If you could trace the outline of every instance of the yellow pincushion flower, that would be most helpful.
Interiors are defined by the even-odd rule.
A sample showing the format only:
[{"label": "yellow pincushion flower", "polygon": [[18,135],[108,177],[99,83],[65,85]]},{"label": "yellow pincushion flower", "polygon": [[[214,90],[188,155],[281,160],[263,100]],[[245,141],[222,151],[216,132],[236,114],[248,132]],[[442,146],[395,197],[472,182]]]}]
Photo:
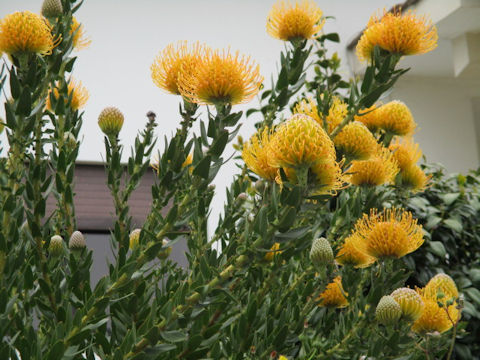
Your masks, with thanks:
[{"label": "yellow pincushion flower", "polygon": [[339,264],[344,265],[352,265],[358,268],[364,268],[369,266],[374,263],[376,259],[360,251],[356,248],[355,243],[361,239],[355,239],[359,235],[354,233],[346,238],[343,244],[337,254],[336,260]]},{"label": "yellow pincushion flower", "polygon": [[59,39],[55,40],[52,35],[51,31],[52,29],[47,20],[43,17],[28,11],[16,12],[7,16],[0,21],[0,51],[10,55],[18,55],[24,53],[35,53],[41,55],[47,55],[51,54],[53,49],[58,43]]},{"label": "yellow pincushion flower", "polygon": [[114,107],[108,107],[103,109],[99,115],[98,120],[98,124],[100,128],[105,135],[109,137],[117,137],[123,125],[124,121],[124,116],[118,108]]},{"label": "yellow pincushion flower", "polygon": [[151,67],[151,76],[154,83],[160,88],[168,92],[176,95],[180,95],[180,91],[178,85],[178,78],[181,71],[191,73],[196,66],[200,63],[206,47],[197,42],[190,46],[189,46],[187,41],[181,41],[175,46],[174,44],[170,44],[163,50],[159,53]]},{"label": "yellow pincushion flower", "polygon": [[416,321],[421,315],[423,311],[425,305],[421,297],[415,290],[408,288],[400,288],[393,291],[391,295],[394,299],[400,306],[402,311],[402,317],[407,321]]},{"label": "yellow pincushion flower", "polygon": [[307,169],[319,164],[328,163],[335,160],[335,149],[333,143],[327,134],[318,123],[310,117],[302,114],[297,114],[292,116],[289,120],[279,126],[271,140],[269,164],[274,167],[282,168]]},{"label": "yellow pincushion flower", "polygon": [[278,250],[281,248],[280,247],[280,243],[278,243],[276,242],[271,248],[269,252],[266,253],[264,258],[268,261],[272,261],[276,255],[277,256],[279,255],[283,252]]},{"label": "yellow pincushion flower", "polygon": [[[430,298],[435,299],[440,302],[444,304],[450,299],[459,297],[458,290],[454,281],[449,275],[445,274],[437,274],[428,282],[424,289],[424,295]],[[436,296],[440,293],[444,296],[442,297]]]},{"label": "yellow pincushion flower", "polygon": [[281,40],[288,41],[298,39],[311,39],[317,37],[319,32],[323,26],[325,21],[322,17],[323,12],[313,1],[309,0],[297,1],[293,4],[289,1],[287,2],[279,0],[272,8],[268,16],[267,23],[267,33],[273,37]]},{"label": "yellow pincushion flower", "polygon": [[339,190],[345,188],[345,180],[339,163],[335,161],[330,161],[325,163],[319,163],[312,166],[310,170],[314,176],[314,182],[313,189],[311,193],[314,195],[335,194]]},{"label": "yellow pincushion flower", "polygon": [[[339,98],[337,97],[333,97],[332,104],[330,107],[329,112],[325,119],[328,127],[328,133],[331,133],[341,122],[348,114],[348,105]],[[323,118],[319,115],[317,106],[316,101],[311,98],[301,100],[293,110],[294,114],[304,114],[309,116],[317,122],[323,127],[324,123]]]},{"label": "yellow pincushion flower", "polygon": [[441,333],[448,331],[460,318],[461,314],[457,307],[456,303],[453,304],[447,307],[440,307],[438,304],[436,299],[425,296],[423,289],[418,289],[424,303],[424,308],[420,317],[416,320],[412,326],[412,330],[420,334],[437,331]]},{"label": "yellow pincushion flower", "polygon": [[404,103],[400,101],[392,101],[378,108],[378,121],[377,126],[380,128],[393,135],[404,136],[412,135],[415,130],[416,124],[410,111]]},{"label": "yellow pincushion flower", "polygon": [[380,148],[377,154],[369,159],[364,161],[352,161],[352,165],[349,170],[349,174],[346,178],[349,183],[359,186],[377,186],[393,182],[398,171],[399,170],[395,160],[390,152],[384,148]]},{"label": "yellow pincushion flower", "polygon": [[183,65],[178,78],[178,86],[181,94],[191,102],[201,104],[207,104],[228,103],[233,105],[250,101],[258,92],[263,79],[259,72],[259,65],[249,59],[250,57],[241,56],[238,51],[234,54],[230,53],[230,50],[215,50],[207,49],[203,58],[194,68],[185,70],[185,65]]},{"label": "yellow pincushion flower", "polygon": [[403,170],[415,165],[422,155],[422,151],[419,149],[419,145],[413,142],[414,141],[410,138],[402,141],[398,140],[390,145],[389,148],[393,154],[394,159],[395,159],[400,170]]},{"label": "yellow pincushion flower", "polygon": [[357,56],[361,60],[370,62],[375,45],[382,49],[391,53],[401,55],[413,55],[426,53],[436,48],[438,37],[436,28],[425,16],[419,17],[411,11],[403,14],[398,9],[392,12],[384,13],[383,17],[379,18],[375,14],[371,17],[365,30],[357,45]]},{"label": "yellow pincushion flower", "polygon": [[389,257],[398,258],[402,257],[416,250],[423,244],[424,240],[421,225],[417,225],[417,220],[413,218],[411,213],[400,209],[393,208],[384,210],[382,213],[378,213],[376,209],[372,209],[369,215],[365,214],[355,225],[353,241],[355,247],[362,252],[377,259]]},{"label": "yellow pincushion flower", "polygon": [[[71,107],[73,110],[77,110],[83,107],[87,102],[90,96],[88,90],[84,87],[80,81],[75,81],[72,77],[68,84],[68,96],[72,98],[71,101]],[[50,98],[50,94],[47,98],[46,105],[47,109],[52,110],[51,105]],[[59,93],[57,88],[53,88],[53,94],[56,99],[58,99]],[[68,98],[65,98],[65,105],[68,101]]]},{"label": "yellow pincushion flower", "polygon": [[344,296],[348,295],[343,289],[341,278],[339,275],[333,281],[327,285],[325,291],[321,293],[317,299],[319,302],[318,306],[342,308],[348,306],[348,299]]},{"label": "yellow pincushion flower", "polygon": [[400,171],[400,176],[396,185],[400,185],[405,188],[413,192],[423,191],[428,185],[431,179],[431,175],[427,176],[418,165],[413,165],[409,167]]},{"label": "yellow pincushion flower", "polygon": [[348,124],[335,136],[334,141],[335,146],[338,152],[343,155],[348,159],[355,160],[367,160],[378,152],[378,144],[375,138],[365,125],[355,121]]},{"label": "yellow pincushion flower", "polygon": [[357,114],[353,119],[364,124],[370,131],[375,132],[378,128],[378,106],[375,104],[370,107],[362,110],[361,110],[358,115]]},{"label": "yellow pincushion flower", "polygon": [[242,157],[249,169],[261,177],[270,181],[274,181],[278,173],[278,169],[269,165],[268,161],[270,154],[270,143],[272,135],[272,131],[266,126],[261,132],[254,134],[248,142],[243,145]]},{"label": "yellow pincushion flower", "polygon": [[88,38],[85,33],[83,25],[77,21],[76,17],[72,17],[72,22],[70,32],[73,36],[73,48],[77,50],[81,50],[87,48],[91,43],[91,39]]}]

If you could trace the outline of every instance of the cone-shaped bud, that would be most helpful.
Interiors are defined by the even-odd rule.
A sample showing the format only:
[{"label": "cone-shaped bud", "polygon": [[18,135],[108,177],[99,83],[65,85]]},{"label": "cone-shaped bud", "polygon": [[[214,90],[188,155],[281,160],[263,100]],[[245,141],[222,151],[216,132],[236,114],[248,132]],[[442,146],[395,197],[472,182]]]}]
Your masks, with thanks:
[{"label": "cone-shaped bud", "polygon": [[[172,250],[171,246],[166,248],[162,248],[157,256],[158,258],[163,260],[167,258],[170,254]],[[163,246],[164,246],[168,245],[169,241],[165,239],[162,240]]]},{"label": "cone-shaped bud", "polygon": [[416,321],[421,315],[424,308],[424,303],[421,297],[415,290],[407,288],[399,288],[392,292],[391,296],[393,297],[395,301],[399,304],[402,311],[402,318],[408,321]]},{"label": "cone-shaped bud", "polygon": [[330,244],[327,239],[323,238],[314,239],[310,252],[310,259],[314,265],[319,266],[324,266],[328,264],[332,263],[334,258],[332,249]]},{"label": "cone-shaped bud", "polygon": [[109,137],[116,137],[119,133],[122,128],[124,120],[124,117],[122,113],[118,108],[114,107],[107,107],[101,112],[98,118],[98,122],[99,126],[103,133]]},{"label": "cone-shaped bud", "polygon": [[137,248],[139,244],[140,232],[141,234],[141,229],[135,229],[130,233],[129,240],[129,247],[132,251],[136,248]]},{"label": "cone-shaped bud", "polygon": [[79,251],[83,250],[86,246],[86,242],[84,237],[82,233],[79,231],[75,231],[71,236],[69,242],[69,248],[73,251]]},{"label": "cone-shaped bud", "polygon": [[62,255],[64,251],[63,242],[63,241],[62,237],[58,235],[55,235],[51,237],[50,243],[48,248],[49,254],[53,257],[58,257]]},{"label": "cone-shaped bud", "polygon": [[61,0],[44,0],[42,6],[41,10],[41,14],[45,17],[50,18],[55,18],[61,15],[62,15],[63,11]]},{"label": "cone-shaped bud", "polygon": [[387,326],[395,324],[399,320],[402,315],[401,307],[395,300],[392,296],[383,296],[380,300],[377,306],[376,311],[376,317],[377,321]]},{"label": "cone-shaped bud", "polygon": [[74,135],[70,131],[66,131],[64,135],[64,141],[67,147],[73,150],[76,146],[77,145],[77,141]]}]

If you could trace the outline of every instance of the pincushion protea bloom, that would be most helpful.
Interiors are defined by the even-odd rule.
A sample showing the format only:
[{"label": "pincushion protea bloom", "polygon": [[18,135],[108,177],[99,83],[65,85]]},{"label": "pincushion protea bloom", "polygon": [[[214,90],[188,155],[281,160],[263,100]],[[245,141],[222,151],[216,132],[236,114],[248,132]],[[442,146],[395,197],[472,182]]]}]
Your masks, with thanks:
[{"label": "pincushion protea bloom", "polygon": [[348,299],[344,296],[348,295],[343,289],[341,277],[337,276],[333,281],[327,285],[325,291],[322,292],[317,299],[319,302],[317,306],[342,308],[348,306]]},{"label": "pincushion protea bloom", "polygon": [[360,113],[354,117],[354,121],[355,120],[364,124],[370,131],[375,132],[378,128],[378,105],[375,104],[370,107],[362,110],[358,112]]},{"label": "pincushion protea bloom", "polygon": [[376,14],[372,16],[369,21],[367,27],[357,45],[357,55],[360,60],[370,61],[375,46],[379,46],[382,49],[391,53],[401,55],[413,55],[426,53],[436,48],[438,37],[436,28],[425,16],[419,17],[411,11],[403,14],[397,9],[392,12],[384,13],[380,19]]},{"label": "pincushion protea bloom", "polygon": [[393,135],[402,136],[412,135],[416,128],[416,124],[408,107],[402,101],[392,101],[378,108],[378,117],[377,126],[380,128]]},{"label": "pincushion protea bloom", "polygon": [[281,40],[288,41],[298,39],[311,39],[317,37],[319,32],[323,26],[325,21],[322,17],[323,13],[319,7],[313,1],[309,0],[297,1],[293,4],[289,1],[285,1],[279,0],[272,8],[268,16],[267,23],[267,33],[273,37]]},{"label": "pincushion protea bloom", "polygon": [[59,39],[55,40],[52,35],[51,31],[52,29],[47,20],[43,17],[28,11],[16,12],[7,16],[0,21],[0,51],[10,55],[18,55],[24,53],[35,53],[41,55],[47,55],[51,54],[53,49],[58,43]]},{"label": "pincushion protea bloom", "polygon": [[377,305],[375,314],[377,321],[387,326],[394,325],[399,320],[402,315],[401,307],[395,300],[392,296],[387,295],[382,297]]},{"label": "pincushion protea bloom", "polygon": [[[342,121],[346,117],[348,113],[348,105],[339,98],[335,96],[332,101],[328,114],[325,119],[328,129],[328,133],[331,133]],[[294,108],[294,113],[304,114],[311,117],[323,127],[324,123],[323,118],[319,115],[317,106],[316,101],[311,98],[301,100]]]},{"label": "pincushion protea bloom", "polygon": [[360,235],[354,233],[345,239],[343,244],[337,254],[336,260],[339,264],[344,265],[352,265],[357,268],[364,268],[369,266],[377,260],[375,258],[364,253],[360,251],[355,247],[355,243],[361,239],[354,239]]},{"label": "pincushion protea bloom", "polygon": [[[68,84],[68,96],[72,98],[71,101],[71,107],[73,110],[77,110],[83,107],[87,102],[90,96],[88,91],[79,80],[78,83],[75,79],[71,78]],[[47,109],[52,110],[51,106],[50,97],[50,92],[47,98],[46,105]],[[53,88],[53,96],[58,100],[59,93],[57,88]],[[68,102],[68,98],[64,98],[66,104]]]},{"label": "pincushion protea bloom", "polygon": [[432,177],[431,175],[426,175],[418,165],[413,165],[401,171],[397,182],[396,178],[396,184],[401,186],[413,192],[417,192],[422,191],[429,186],[429,183]]},{"label": "pincushion protea bloom", "polygon": [[[454,281],[449,275],[445,274],[437,274],[428,282],[424,289],[425,296],[436,299],[440,302],[444,304],[449,300],[459,297],[458,290]],[[442,298],[438,296],[439,293],[442,294]]]},{"label": "pincushion protea bloom", "polygon": [[86,48],[91,44],[91,40],[85,34],[83,25],[77,21],[76,17],[72,17],[72,21],[70,33],[71,34],[73,35],[73,45],[74,49],[79,50],[85,49]]},{"label": "pincushion protea bloom", "polygon": [[377,154],[372,157],[368,160],[360,161],[352,161],[352,165],[349,170],[349,174],[346,178],[349,183],[359,186],[377,186],[393,182],[399,170],[395,160],[390,152],[384,148],[380,148]]},{"label": "pincushion protea bloom", "polygon": [[334,194],[339,190],[345,188],[345,181],[344,176],[341,169],[340,163],[334,161],[330,161],[325,163],[319,163],[312,166],[310,170],[314,176],[312,195]]},{"label": "pincushion protea bloom", "polygon": [[422,151],[419,149],[419,145],[413,142],[411,138],[408,139],[398,140],[390,145],[389,147],[395,159],[400,170],[403,170],[415,165],[422,155]]},{"label": "pincushion protea bloom", "polygon": [[159,53],[151,67],[151,76],[154,83],[160,88],[168,92],[176,95],[180,95],[180,91],[178,87],[178,78],[180,71],[189,72],[187,73],[193,72],[193,68],[199,64],[204,54],[205,48],[206,47],[197,42],[190,46],[187,41],[179,41],[176,45],[172,44],[167,45],[167,47]]},{"label": "pincushion protea bloom", "polygon": [[264,129],[252,136],[248,142],[243,145],[242,158],[249,169],[261,177],[270,181],[274,181],[278,173],[278,169],[269,165],[270,147],[271,138],[273,135],[272,131],[267,126]]},{"label": "pincushion protea bloom", "polygon": [[108,107],[103,109],[98,118],[98,122],[99,126],[104,134],[110,137],[110,136],[117,137],[123,125],[124,121],[124,117],[122,113],[118,108],[114,107]]},{"label": "pincushion protea bloom", "polygon": [[400,288],[393,291],[391,295],[398,304],[399,304],[402,311],[402,318],[408,321],[414,321],[418,319],[421,315],[425,306],[423,301],[421,297],[415,290],[409,288]]},{"label": "pincushion protea bloom", "polygon": [[192,103],[203,104],[233,104],[245,103],[251,100],[258,92],[263,79],[259,72],[259,65],[252,61],[249,57],[241,56],[238,51],[234,55],[228,50],[216,50],[206,49],[205,54],[199,63],[194,67],[188,69],[183,63],[178,79],[178,87],[181,94]]},{"label": "pincushion protea bloom", "polygon": [[378,149],[378,144],[375,138],[365,125],[355,121],[348,124],[335,136],[334,141],[335,146],[338,152],[350,160],[366,160],[377,153]]},{"label": "pincushion protea bloom", "polygon": [[368,255],[377,259],[382,258],[399,258],[418,249],[423,244],[424,240],[421,225],[417,225],[417,220],[413,218],[411,213],[400,209],[392,208],[378,213],[377,209],[372,209],[369,215],[366,214],[356,222],[354,230],[353,245],[360,251]]}]

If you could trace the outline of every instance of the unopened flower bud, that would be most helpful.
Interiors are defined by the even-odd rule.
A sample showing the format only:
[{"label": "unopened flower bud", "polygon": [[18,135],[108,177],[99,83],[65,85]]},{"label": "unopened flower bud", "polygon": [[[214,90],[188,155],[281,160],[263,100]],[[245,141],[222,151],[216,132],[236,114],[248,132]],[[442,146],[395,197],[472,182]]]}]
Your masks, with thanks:
[{"label": "unopened flower bud", "polygon": [[403,287],[405,288],[400,288],[393,291],[391,295],[394,299],[400,306],[402,311],[402,318],[407,321],[416,321],[421,315],[425,306],[423,301],[421,297],[415,290]]},{"label": "unopened flower bud", "polygon": [[255,188],[257,192],[262,193],[264,191],[265,187],[265,182],[262,180],[257,180],[255,183]]},{"label": "unopened flower bud", "polygon": [[376,311],[376,317],[377,321],[387,326],[395,324],[400,318],[402,314],[401,308],[399,304],[395,300],[392,296],[383,296],[380,300],[377,306]]},{"label": "unopened flower bud", "polygon": [[67,147],[71,148],[69,149],[73,149],[76,147],[77,143],[77,141],[74,135],[69,131],[66,131],[64,135],[64,141]]},{"label": "unopened flower bud", "polygon": [[41,13],[44,17],[51,18],[55,18],[63,14],[63,8],[60,0],[44,0],[43,5],[42,3]]},{"label": "unopened flower bud", "polygon": [[137,248],[139,244],[139,240],[141,231],[141,229],[135,229],[130,233],[129,238],[129,247],[132,251],[136,248]]},{"label": "unopened flower bud", "polygon": [[50,243],[48,249],[49,254],[53,257],[58,257],[62,255],[64,251],[63,240],[61,236],[59,235],[55,235],[51,237]]},{"label": "unopened flower bud", "polygon": [[236,199],[237,202],[241,203],[247,200],[247,196],[245,192],[243,192],[239,194]]},{"label": "unopened flower bud", "polygon": [[161,249],[158,255],[156,256],[160,259],[163,260],[168,258],[172,250],[172,248],[170,247],[166,247],[165,249],[165,246],[168,245],[169,241],[163,238],[162,243],[164,247],[164,248]]},{"label": "unopened flower bud", "polygon": [[327,239],[323,238],[314,239],[310,252],[310,259],[314,265],[319,266],[324,266],[328,264],[332,263],[334,258],[332,249],[330,244]]},{"label": "unopened flower bud", "polygon": [[80,231],[76,231],[71,235],[68,246],[71,250],[75,251],[79,251],[83,250],[86,246],[86,242],[84,237],[82,233]]},{"label": "unopened flower bud", "polygon": [[98,118],[98,122],[99,126],[103,133],[109,137],[116,137],[119,133],[122,128],[124,121],[124,117],[122,113],[118,108],[114,107],[107,107],[101,112]]}]

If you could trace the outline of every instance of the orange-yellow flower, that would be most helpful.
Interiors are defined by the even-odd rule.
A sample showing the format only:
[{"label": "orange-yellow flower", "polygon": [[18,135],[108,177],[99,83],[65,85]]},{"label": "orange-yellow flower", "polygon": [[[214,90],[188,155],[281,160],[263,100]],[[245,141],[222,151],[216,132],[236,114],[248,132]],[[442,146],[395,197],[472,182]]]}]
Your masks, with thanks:
[{"label": "orange-yellow flower", "polygon": [[91,39],[89,39],[86,35],[84,31],[84,26],[80,23],[79,23],[75,17],[72,17],[72,21],[70,33],[73,37],[72,44],[73,42],[73,48],[77,50],[81,50],[87,48],[91,43]]},{"label": "orange-yellow flower", "polygon": [[375,138],[365,125],[355,121],[348,124],[335,136],[334,141],[335,146],[338,152],[343,155],[348,159],[353,160],[367,160],[378,152],[378,144]]},{"label": "orange-yellow flower", "polygon": [[392,101],[378,108],[378,119],[377,126],[380,128],[393,135],[402,136],[412,135],[416,128],[416,124],[410,111],[404,103],[400,101]]},{"label": "orange-yellow flower", "polygon": [[419,149],[419,145],[413,142],[414,141],[410,138],[402,141],[398,140],[390,145],[389,148],[393,154],[394,159],[395,159],[400,170],[403,170],[415,165],[422,155],[422,151]]},{"label": "orange-yellow flower", "polygon": [[358,115],[355,116],[354,119],[364,124],[370,131],[375,132],[378,128],[378,106],[375,104],[370,107],[362,110],[361,110]]},{"label": "orange-yellow flower", "polygon": [[400,176],[396,180],[396,184],[405,188],[413,192],[417,192],[422,191],[428,186],[431,179],[431,175],[427,176],[418,165],[413,165],[400,171]]},{"label": "orange-yellow flower", "polygon": [[[451,277],[446,274],[440,273],[431,278],[427,284],[424,289],[424,295],[430,298],[435,299],[439,302],[445,304],[449,300],[453,298],[457,299],[459,296],[457,287],[455,283]],[[439,293],[443,295],[439,297]]]},{"label": "orange-yellow flower", "polygon": [[375,46],[394,54],[403,55],[413,55],[426,53],[433,50],[437,45],[438,36],[436,28],[425,16],[421,17],[417,17],[413,12],[409,11],[403,15],[399,9],[392,12],[387,12],[380,18],[376,15],[372,16],[369,21],[367,27],[357,45],[357,55],[360,60],[366,61],[370,61]]},{"label": "orange-yellow flower", "polygon": [[[342,121],[346,117],[348,113],[348,105],[339,98],[335,96],[332,101],[328,114],[325,118],[327,125],[328,129],[328,133],[331,133]],[[308,98],[300,101],[295,107],[293,111],[295,113],[303,114],[307,115],[311,117],[323,127],[324,127],[323,117],[319,116],[318,109],[316,102],[312,98]]]},{"label": "orange-yellow flower", "polygon": [[205,54],[200,62],[194,67],[186,69],[184,65],[182,67],[178,77],[178,86],[180,93],[192,103],[205,104],[212,104],[225,103],[234,104],[245,103],[251,100],[258,92],[263,79],[259,72],[259,65],[252,61],[249,57],[241,56],[238,51],[234,55],[228,50],[216,50],[206,49]]},{"label": "orange-yellow flower", "polygon": [[272,261],[276,255],[277,256],[279,255],[283,252],[278,250],[281,248],[280,247],[280,243],[278,243],[276,242],[271,248],[269,252],[266,253],[264,258],[268,261]]},{"label": "orange-yellow flower", "polygon": [[348,301],[346,297],[349,294],[344,291],[342,284],[341,276],[337,276],[333,281],[327,285],[325,291],[321,293],[317,299],[319,301],[318,306],[331,307],[342,308],[348,306]]},{"label": "orange-yellow flower", "polygon": [[0,51],[10,55],[18,55],[24,53],[35,53],[41,55],[47,55],[51,54],[54,47],[58,45],[59,39],[55,40],[52,35],[51,31],[52,29],[47,20],[43,17],[28,11],[16,12],[7,16],[0,21]]},{"label": "orange-yellow flower", "polygon": [[261,177],[270,181],[274,181],[278,173],[278,169],[269,165],[270,147],[271,139],[273,135],[271,130],[266,126],[262,131],[253,135],[248,142],[243,145],[242,157],[249,169]]},{"label": "orange-yellow flower", "polygon": [[345,239],[345,240],[339,251],[338,251],[336,259],[339,264],[344,265],[352,265],[358,268],[364,268],[369,266],[374,263],[376,259],[358,250],[354,244],[362,239],[354,239],[360,235],[354,233]]},{"label": "orange-yellow flower", "polygon": [[460,312],[456,307],[456,303],[447,307],[439,307],[439,306],[436,300],[422,296],[422,299],[425,305],[420,318],[415,321],[412,327],[412,330],[418,333],[424,333],[437,331],[441,333],[448,331],[449,329],[453,327],[454,323],[458,321],[460,317]]},{"label": "orange-yellow flower", "polygon": [[398,258],[402,257],[418,249],[424,242],[421,224],[417,225],[417,220],[413,218],[411,213],[400,209],[393,208],[384,210],[382,213],[378,213],[376,209],[372,209],[369,215],[365,214],[355,225],[353,241],[355,247],[362,252],[377,259],[389,257]]},{"label": "orange-yellow flower", "polygon": [[313,184],[313,188],[310,194],[314,195],[335,194],[339,190],[345,188],[345,180],[339,163],[335,161],[330,161],[325,163],[319,163],[312,166],[310,170],[314,176]]},{"label": "orange-yellow flower", "polygon": [[384,148],[380,148],[377,154],[368,160],[360,161],[352,161],[352,165],[349,170],[349,174],[346,178],[349,183],[359,186],[377,186],[393,182],[398,171],[398,167],[395,160],[390,152]]},{"label": "orange-yellow flower", "polygon": [[[87,102],[89,98],[89,94],[88,90],[84,87],[80,81],[75,81],[72,77],[68,84],[68,96],[71,97],[71,101],[70,105],[73,110],[77,110],[83,107]],[[47,98],[46,105],[47,109],[52,110],[51,106],[50,97],[50,92]],[[58,89],[54,87],[53,91],[53,95],[57,100],[59,95]],[[68,98],[64,98],[65,104],[69,103],[68,102]]]},{"label": "orange-yellow flower", "polygon": [[272,8],[268,16],[267,23],[267,33],[273,37],[281,40],[288,41],[298,39],[311,39],[317,37],[319,32],[323,26],[325,21],[322,17],[323,13],[316,3],[310,0],[296,1],[294,5],[289,1],[279,0]]},{"label": "orange-yellow flower", "polygon": [[151,67],[151,76],[154,83],[160,88],[168,92],[176,95],[180,95],[180,91],[178,85],[178,78],[181,71],[189,73],[192,73],[194,68],[202,61],[202,58],[206,47],[197,42],[190,46],[189,46],[187,41],[179,41],[176,46],[174,44],[170,44],[163,50],[159,53]]},{"label": "orange-yellow flower", "polygon": [[399,288],[392,292],[391,296],[393,297],[395,301],[399,304],[402,311],[402,318],[408,321],[414,321],[418,319],[421,315],[423,311],[425,305],[421,297],[415,290],[408,288]]}]

